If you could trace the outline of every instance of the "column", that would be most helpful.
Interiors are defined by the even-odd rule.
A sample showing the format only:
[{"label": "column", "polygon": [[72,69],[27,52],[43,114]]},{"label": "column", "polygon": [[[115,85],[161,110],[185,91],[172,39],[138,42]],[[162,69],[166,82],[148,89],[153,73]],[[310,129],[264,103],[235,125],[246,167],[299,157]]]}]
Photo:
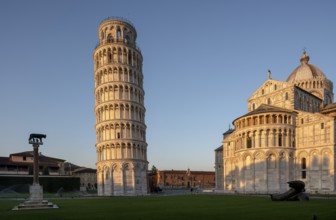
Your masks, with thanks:
[{"label": "column", "polygon": [[38,149],[39,145],[34,144],[33,146],[34,152],[34,169],[33,184],[39,184],[39,178],[38,180],[39,172],[39,158]]},{"label": "column", "polygon": [[254,132],[254,146],[252,147],[256,148],[259,147],[260,139],[260,133],[259,135],[260,130],[259,132],[258,130]]}]

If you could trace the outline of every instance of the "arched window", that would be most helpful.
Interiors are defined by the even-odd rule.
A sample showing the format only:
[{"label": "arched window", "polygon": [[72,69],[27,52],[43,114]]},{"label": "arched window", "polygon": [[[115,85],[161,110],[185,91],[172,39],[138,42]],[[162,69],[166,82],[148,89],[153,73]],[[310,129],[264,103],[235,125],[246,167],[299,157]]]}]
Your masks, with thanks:
[{"label": "arched window", "polygon": [[125,38],[125,43],[128,44],[130,40],[129,36],[127,35]]},{"label": "arched window", "polygon": [[132,65],[132,58],[131,51],[128,51],[128,65]]},{"label": "arched window", "polygon": [[110,43],[114,42],[113,41],[113,38],[111,34],[108,34],[107,38],[107,42]]},{"label": "arched window", "polygon": [[301,169],[306,169],[307,165],[306,164],[306,158],[302,157],[304,158],[301,158]]},{"label": "arched window", "polygon": [[269,104],[271,104],[271,99],[269,97],[267,100],[267,104],[271,105]]},{"label": "arched window", "polygon": [[278,136],[278,146],[282,146],[282,133],[279,133]]},{"label": "arched window", "polygon": [[301,177],[302,179],[306,179],[306,158],[302,157],[304,158],[301,158]]},{"label": "arched window", "polygon": [[106,171],[105,175],[106,173],[106,180],[110,179],[109,178],[109,169],[106,169],[105,173]]},{"label": "arched window", "polygon": [[119,27],[117,30],[117,38],[119,39],[121,36],[121,31]]},{"label": "arched window", "polygon": [[286,92],[285,95],[285,100],[288,100],[288,92]]},{"label": "arched window", "polygon": [[248,136],[247,139],[247,148],[251,148],[252,146],[252,141],[251,137]]}]

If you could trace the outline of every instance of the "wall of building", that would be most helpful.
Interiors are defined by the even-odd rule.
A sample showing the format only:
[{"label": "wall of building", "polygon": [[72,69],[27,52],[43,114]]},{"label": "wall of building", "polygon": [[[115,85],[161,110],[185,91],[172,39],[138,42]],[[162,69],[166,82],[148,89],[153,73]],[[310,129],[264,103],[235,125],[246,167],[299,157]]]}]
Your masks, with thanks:
[{"label": "wall of building", "polygon": [[162,188],[197,188],[214,188],[215,186],[215,172],[201,171],[192,171],[184,170],[186,171],[176,170],[172,170],[164,171],[166,170],[162,171],[158,171],[157,174],[157,186],[158,186]]}]

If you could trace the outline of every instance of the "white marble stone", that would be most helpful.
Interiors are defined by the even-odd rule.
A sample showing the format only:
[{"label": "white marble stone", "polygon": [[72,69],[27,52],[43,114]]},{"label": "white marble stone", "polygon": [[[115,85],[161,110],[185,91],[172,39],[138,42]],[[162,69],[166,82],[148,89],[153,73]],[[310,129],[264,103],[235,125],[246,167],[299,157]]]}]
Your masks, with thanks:
[{"label": "white marble stone", "polygon": [[306,185],[306,192],[324,192],[335,193],[335,168],[336,124],[335,120],[336,112],[336,104],[334,103],[333,84],[317,66],[308,64],[309,58],[306,52],[301,60],[301,65],[294,70],[286,81],[275,80],[270,77],[248,98],[248,113],[232,121],[235,127],[224,133],[223,146],[215,150],[216,156],[216,182],[217,190],[244,192],[267,193],[282,192],[288,189],[287,181],[302,180]]}]

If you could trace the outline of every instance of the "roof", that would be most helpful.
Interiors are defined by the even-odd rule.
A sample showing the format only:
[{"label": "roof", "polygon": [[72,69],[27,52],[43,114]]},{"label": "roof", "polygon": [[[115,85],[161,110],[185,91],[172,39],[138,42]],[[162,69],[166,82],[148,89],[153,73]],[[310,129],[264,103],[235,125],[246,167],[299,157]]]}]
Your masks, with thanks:
[{"label": "roof", "polygon": [[[158,172],[167,174],[187,174],[187,171],[185,170],[158,170]],[[190,170],[190,174],[209,174],[211,175],[215,173],[214,171],[194,171]]]},{"label": "roof", "polygon": [[[43,155],[40,151],[39,156],[39,161],[51,161],[64,162],[65,160],[57,158],[50,157]],[[9,158],[10,157],[15,156],[21,156],[32,157],[34,156],[34,152],[32,151],[24,151],[26,152],[22,152],[10,154]]]},{"label": "roof", "polygon": [[[33,157],[33,151],[27,151],[23,152],[15,153],[9,155],[9,157],[0,157],[0,165],[7,166],[27,166],[32,164],[34,162],[32,161],[13,161],[13,156],[24,157]],[[40,153],[39,156],[39,166],[55,167],[59,167],[59,163],[61,163],[65,161],[66,160],[55,158],[45,156]]]},{"label": "roof", "polygon": [[300,60],[301,64],[296,68],[294,70],[289,76],[287,79],[287,82],[293,82],[310,80],[316,78],[323,79],[327,79],[327,78],[323,72],[317,67],[315,65],[311,64],[308,63],[309,59],[309,56],[308,56],[305,51]]},{"label": "roof", "polygon": [[336,103],[331,103],[333,104],[329,104],[324,107],[321,111],[323,113],[325,113],[336,112]]},{"label": "roof", "polygon": [[216,149],[214,150],[217,151],[223,151],[223,145],[222,145]]},{"label": "roof", "polygon": [[233,129],[229,128],[226,132],[223,133],[223,135],[227,135],[232,133],[232,131],[233,133],[235,129]]},{"label": "roof", "polygon": [[64,165],[64,170],[67,171],[73,171],[79,168],[81,168],[81,167],[75,164],[69,162],[65,162]]},{"label": "roof", "polygon": [[295,111],[287,109],[274,106],[273,105],[261,104],[258,108],[240,117],[235,119],[234,121],[235,121],[241,118],[252,115],[264,113],[279,112],[294,113]]},{"label": "roof", "polygon": [[[31,165],[34,163],[31,161],[13,161],[8,157],[0,157],[0,166],[26,166]],[[40,160],[39,158],[39,166],[44,167],[44,166],[49,167],[59,167],[59,164],[56,162],[45,160]]]},{"label": "roof", "polygon": [[95,173],[98,171],[95,169],[83,167],[81,167],[76,169],[72,172],[75,173]]},{"label": "roof", "polygon": [[331,103],[333,104],[329,104],[324,107],[323,110],[332,109],[336,108],[336,103]]}]

